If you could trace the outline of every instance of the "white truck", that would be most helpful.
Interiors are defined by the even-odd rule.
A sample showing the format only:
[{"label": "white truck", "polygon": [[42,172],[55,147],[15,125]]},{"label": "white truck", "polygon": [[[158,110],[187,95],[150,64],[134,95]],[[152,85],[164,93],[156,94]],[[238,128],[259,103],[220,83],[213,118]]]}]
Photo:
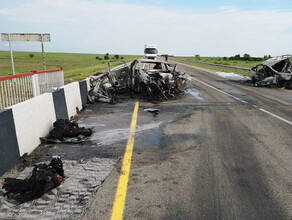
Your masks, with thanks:
[{"label": "white truck", "polygon": [[146,44],[144,50],[145,58],[150,59],[155,59],[157,56],[158,52],[157,48],[155,44]]}]

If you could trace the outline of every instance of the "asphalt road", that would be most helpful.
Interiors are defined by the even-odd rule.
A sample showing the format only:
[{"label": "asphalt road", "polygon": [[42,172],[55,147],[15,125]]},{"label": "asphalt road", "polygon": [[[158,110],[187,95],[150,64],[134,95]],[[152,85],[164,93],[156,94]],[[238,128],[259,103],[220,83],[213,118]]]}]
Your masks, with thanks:
[{"label": "asphalt road", "polygon": [[[187,94],[181,95],[169,101],[154,103],[140,100],[134,149],[124,212],[124,219],[292,219],[292,92],[274,88],[257,88],[225,80],[208,71],[199,68],[181,64],[180,69],[193,77]],[[136,98],[129,99],[120,97],[115,105],[104,104],[92,105],[82,119],[85,125],[91,124],[96,126],[94,138],[100,143],[93,151],[101,157],[122,157],[126,146],[128,132]],[[83,219],[109,219],[110,217],[118,180],[120,173],[121,162],[116,166],[97,193],[94,201]],[[159,115],[155,115],[143,110],[150,107],[160,109]]]}]

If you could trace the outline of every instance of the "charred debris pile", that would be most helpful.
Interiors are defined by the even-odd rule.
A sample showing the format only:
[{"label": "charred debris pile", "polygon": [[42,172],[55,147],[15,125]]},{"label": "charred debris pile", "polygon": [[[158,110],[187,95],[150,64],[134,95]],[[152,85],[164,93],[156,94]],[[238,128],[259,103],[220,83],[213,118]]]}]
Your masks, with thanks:
[{"label": "charred debris pile", "polygon": [[40,197],[44,194],[57,187],[62,183],[65,177],[64,174],[62,159],[58,158],[53,158],[49,164],[42,163],[34,166],[30,177],[23,179],[9,178],[5,178],[3,184],[2,188],[7,191],[5,194],[8,198],[17,200],[20,203],[26,202]]},{"label": "charred debris pile", "polygon": [[64,119],[59,119],[53,124],[53,128],[50,132],[48,137],[43,137],[41,138],[42,142],[55,143],[80,143],[85,142],[88,136],[89,138],[92,134],[92,129],[83,127],[79,127],[78,123]]},{"label": "charred debris pile", "polygon": [[165,61],[145,59],[140,59],[132,61],[129,65],[125,63],[125,64],[117,68],[111,69],[109,64],[109,70],[100,72],[90,77],[91,88],[88,95],[91,102],[98,102],[96,101],[114,103],[116,94],[128,92],[134,92],[149,99],[155,99],[166,100],[170,97],[174,97],[177,92],[183,91],[187,84],[189,78],[184,74],[177,70],[177,65]]},{"label": "charred debris pile", "polygon": [[76,137],[80,135],[87,136],[85,137],[91,136],[93,130],[82,127],[78,127],[80,126],[75,122],[71,122],[68,120],[62,119],[58,119],[53,125],[54,129],[50,131],[49,136],[51,138],[57,138]]},{"label": "charred debris pile", "polygon": [[[30,176],[26,179],[6,178],[4,180],[2,188],[7,192],[5,194],[8,198],[17,200],[20,203],[26,202],[40,197],[44,194],[57,187],[62,183],[65,177],[64,175],[63,164],[62,160],[58,157],[54,157],[49,164],[42,163],[35,165]],[[88,128],[81,127],[75,122],[70,122],[69,120],[59,119],[53,124],[54,129],[50,131],[48,138],[41,138],[45,141],[56,143],[79,143],[84,141],[84,138],[91,136],[92,130]]]},{"label": "charred debris pile", "polygon": [[256,86],[271,86],[284,87],[287,89],[292,89],[292,56],[290,55],[285,55],[281,56],[277,56],[267,60],[257,65],[250,70],[251,78],[252,83]]}]

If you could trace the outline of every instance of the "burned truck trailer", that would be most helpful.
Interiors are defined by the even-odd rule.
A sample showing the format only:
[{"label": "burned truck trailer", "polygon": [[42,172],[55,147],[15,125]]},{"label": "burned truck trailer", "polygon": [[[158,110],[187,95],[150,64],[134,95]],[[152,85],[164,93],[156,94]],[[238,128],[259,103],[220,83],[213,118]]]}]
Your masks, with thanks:
[{"label": "burned truck trailer", "polygon": [[250,70],[251,77],[252,83],[253,83],[257,86],[264,86],[275,85],[278,87],[284,87],[287,89],[292,89],[292,56],[290,55],[284,55],[282,56],[277,56],[267,60],[257,65]]},{"label": "burned truck trailer", "polygon": [[133,60],[129,65],[125,63],[124,65],[114,69],[109,68],[107,72],[104,71],[96,74],[91,77],[91,89],[89,92],[89,99],[94,102],[94,101],[113,102],[115,93],[119,93],[123,91],[134,91],[146,97],[155,99],[157,98],[168,99],[168,97],[173,97],[177,91],[183,91],[188,81],[188,77],[183,73],[177,70],[177,65],[168,62],[155,60],[143,59]]}]

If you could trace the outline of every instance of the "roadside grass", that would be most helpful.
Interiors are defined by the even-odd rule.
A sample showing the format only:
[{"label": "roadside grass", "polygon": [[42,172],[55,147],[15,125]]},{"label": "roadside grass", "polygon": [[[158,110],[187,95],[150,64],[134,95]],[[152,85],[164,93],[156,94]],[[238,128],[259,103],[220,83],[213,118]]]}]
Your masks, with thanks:
[{"label": "roadside grass", "polygon": [[244,61],[240,60],[240,61],[235,60],[231,60],[227,59],[225,61],[223,57],[201,57],[198,59],[194,57],[174,57],[175,59],[179,59],[186,60],[204,62],[217,64],[224,65],[234,66],[246,68],[251,68],[260,63],[262,62],[260,61],[261,62],[255,61]]},{"label": "roadside grass", "polygon": [[[108,61],[118,61],[120,62],[115,63],[111,63],[111,68],[120,65],[123,61],[129,62],[135,59],[141,58],[143,56],[131,55],[120,55],[118,60],[114,57],[115,54],[110,55],[108,60],[103,59],[105,54],[91,54],[69,53],[47,53],[45,54],[47,70],[53,69],[57,69],[61,67],[64,69],[64,74],[65,82],[75,81],[84,79],[94,73],[99,71],[108,69]],[[42,56],[40,52],[13,52],[14,57],[15,69],[16,74],[24,73],[29,72],[32,70],[42,70],[43,68]],[[0,51],[0,76],[12,75],[11,60],[9,51]],[[31,59],[30,54],[34,55]],[[101,59],[96,59],[97,56]],[[125,58],[122,61],[121,57]]]},{"label": "roadside grass", "polygon": [[239,67],[247,68],[251,68],[262,62],[254,61],[242,61],[228,60],[224,60],[223,57],[200,57],[200,59],[199,59],[192,57],[173,57],[174,59],[181,60],[180,62],[183,63],[207,69],[213,70],[219,72],[235,73],[238,74],[245,76],[250,76],[250,74],[249,73],[244,71],[226,68],[222,67],[212,66],[204,64],[195,63],[189,62],[187,61],[196,61],[224,65]]},{"label": "roadside grass", "polygon": [[42,155],[40,151],[34,150],[30,155],[29,154],[25,160],[26,160],[26,161],[30,166],[34,164]]},{"label": "roadside grass", "polygon": [[232,69],[221,67],[207,65],[203,64],[193,63],[185,61],[179,61],[182,63],[195,66],[200,67],[206,69],[213,70],[217,72],[219,72],[234,73],[245,76],[250,76],[250,74],[248,72]]}]

